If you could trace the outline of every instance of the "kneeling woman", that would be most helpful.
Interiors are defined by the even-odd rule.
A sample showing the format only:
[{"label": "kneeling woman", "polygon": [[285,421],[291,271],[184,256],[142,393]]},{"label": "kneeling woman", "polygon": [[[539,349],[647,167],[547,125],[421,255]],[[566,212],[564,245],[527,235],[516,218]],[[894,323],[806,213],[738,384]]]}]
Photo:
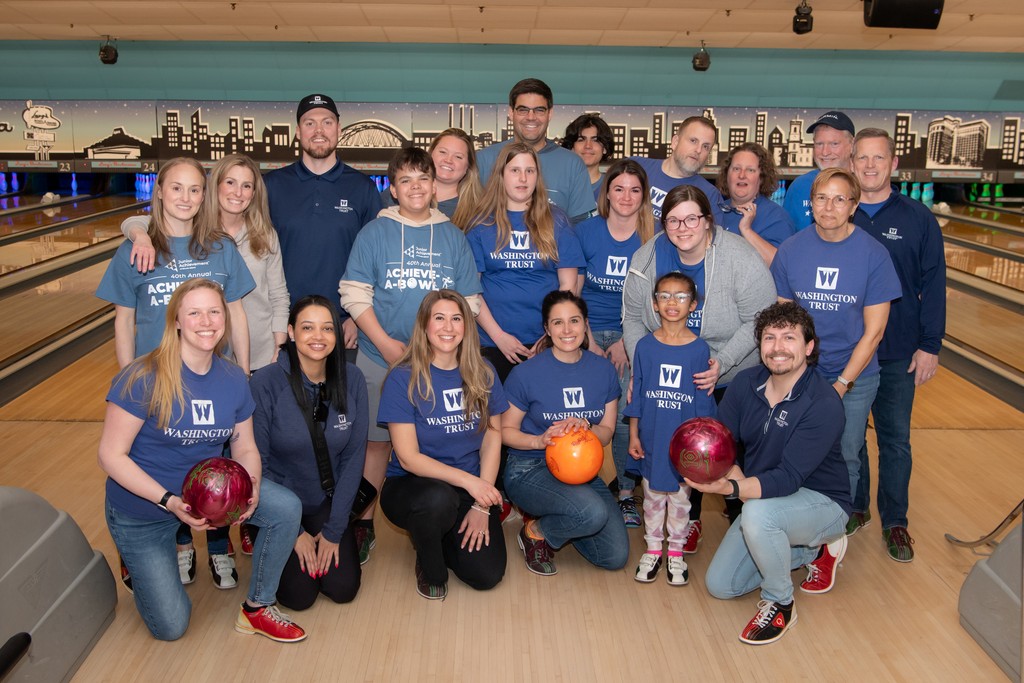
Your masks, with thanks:
[{"label": "kneeling woman", "polygon": [[389,464],[379,504],[390,521],[409,532],[416,552],[416,580],[418,593],[427,599],[443,599],[447,593],[448,568],[462,581],[479,590],[492,588],[502,579],[506,564],[506,553],[500,518],[502,496],[495,487],[501,442],[499,416],[508,406],[493,367],[482,358],[474,319],[466,299],[453,290],[444,289],[428,293],[420,304],[409,345],[383,384],[378,421],[388,425],[395,455]]},{"label": "kneeling woman", "polygon": [[605,446],[613,436],[620,392],[617,372],[611,362],[586,350],[587,308],[583,300],[569,291],[553,291],[544,298],[541,311],[546,336],[539,342],[543,351],[511,371],[505,389],[510,405],[502,420],[502,438],[509,451],[504,484],[509,498],[525,512],[524,526],[519,535],[519,543],[526,556],[528,570],[546,576],[557,572],[552,552],[570,541],[586,559],[600,568],[620,569],[626,564],[629,548],[628,535],[617,503],[599,476],[581,485],[566,484],[555,478],[546,466],[545,449],[556,436],[589,427]]},{"label": "kneeling woman", "polygon": [[301,505],[293,493],[271,481],[263,480],[260,456],[253,436],[252,415],[255,407],[244,372],[222,356],[230,326],[222,288],[211,280],[193,278],[176,289],[167,308],[165,327],[158,348],[127,365],[112,382],[99,449],[99,465],[109,476],[106,483],[106,520],[115,544],[133,578],[135,605],[154,638],[174,641],[186,633],[192,605],[180,580],[174,537],[181,521],[198,531],[211,529],[206,519],[196,517],[180,496],[183,479],[193,466],[205,459],[221,455],[224,442],[230,442],[230,454],[249,472],[254,486],[249,508],[236,523],[247,522],[261,529],[253,554],[253,570],[248,595],[236,619],[235,630],[250,634],[257,633],[281,642],[303,641],[307,634],[274,607],[278,581],[299,528]]},{"label": "kneeling woman", "polygon": [[309,295],[296,302],[290,312],[287,329],[288,337],[276,362],[259,370],[249,382],[257,405],[254,420],[256,442],[262,456],[266,477],[293,491],[302,502],[301,528],[283,573],[277,595],[281,604],[290,609],[303,610],[311,606],[321,592],[336,603],[349,603],[359,590],[361,575],[354,532],[349,520],[364,466],[368,414],[366,382],[357,367],[347,363],[338,336],[341,329],[336,308],[321,295]]}]

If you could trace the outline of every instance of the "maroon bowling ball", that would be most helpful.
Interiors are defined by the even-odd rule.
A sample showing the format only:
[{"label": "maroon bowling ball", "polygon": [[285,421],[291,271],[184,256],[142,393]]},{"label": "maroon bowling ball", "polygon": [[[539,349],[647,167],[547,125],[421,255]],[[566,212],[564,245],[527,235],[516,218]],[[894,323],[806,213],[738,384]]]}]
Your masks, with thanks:
[{"label": "maroon bowling ball", "polygon": [[194,516],[206,519],[211,526],[218,527],[227,526],[237,521],[248,508],[253,491],[251,478],[243,466],[230,458],[222,457],[212,457],[197,463],[186,476],[182,486],[182,500],[191,507]]},{"label": "maroon bowling ball", "polygon": [[716,419],[705,417],[697,417],[685,421],[675,431],[671,439],[669,455],[671,463],[681,475],[697,483],[709,483],[722,478],[735,463],[736,457],[735,441],[731,432],[727,427]]}]

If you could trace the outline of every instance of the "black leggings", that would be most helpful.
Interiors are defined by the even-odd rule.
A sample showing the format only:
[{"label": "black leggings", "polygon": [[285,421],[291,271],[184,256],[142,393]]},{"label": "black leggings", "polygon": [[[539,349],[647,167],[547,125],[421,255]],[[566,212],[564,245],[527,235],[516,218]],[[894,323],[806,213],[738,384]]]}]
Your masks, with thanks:
[{"label": "black leggings", "polygon": [[498,505],[491,507],[488,526],[490,543],[473,552],[461,547],[462,535],[458,531],[462,521],[475,501],[465,490],[440,480],[408,475],[388,478],[383,485],[379,501],[382,511],[392,523],[408,532],[417,554],[417,558],[428,583],[439,585],[447,583],[449,567],[461,581],[475,589],[482,590],[493,588],[503,577],[506,565],[506,552]]},{"label": "black leggings", "polygon": [[[499,380],[504,385],[508,376],[515,365],[511,363],[497,347],[482,347],[481,352],[482,356],[493,365]],[[508,450],[506,446],[502,445],[500,451],[499,470],[495,484],[495,487],[504,494],[504,473],[508,454]],[[527,360],[520,356],[520,362]]]},{"label": "black leggings", "polygon": [[[320,592],[336,603],[347,603],[352,601],[358,592],[361,581],[361,570],[353,527],[350,522],[339,542],[339,567],[329,566],[326,574],[315,579],[302,571],[297,554],[292,551],[282,573],[277,594],[278,603],[291,610],[305,610],[313,605]],[[328,498],[315,513],[301,516],[301,529],[315,537],[329,518],[332,509]]]}]

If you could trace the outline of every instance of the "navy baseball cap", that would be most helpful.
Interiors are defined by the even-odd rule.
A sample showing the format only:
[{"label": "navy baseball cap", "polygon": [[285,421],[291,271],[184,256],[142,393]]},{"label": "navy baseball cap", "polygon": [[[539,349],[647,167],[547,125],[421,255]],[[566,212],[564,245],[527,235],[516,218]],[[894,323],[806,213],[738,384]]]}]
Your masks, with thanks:
[{"label": "navy baseball cap", "polygon": [[852,135],[856,134],[855,128],[853,122],[845,113],[838,111],[830,111],[823,114],[813,123],[806,129],[806,133],[813,133],[814,129],[819,125],[825,125],[838,130],[846,131]]},{"label": "navy baseball cap", "polygon": [[326,109],[338,117],[339,113],[334,101],[331,97],[321,94],[312,94],[305,97],[299,102],[296,115],[297,121],[307,112],[314,109],[321,108]]}]

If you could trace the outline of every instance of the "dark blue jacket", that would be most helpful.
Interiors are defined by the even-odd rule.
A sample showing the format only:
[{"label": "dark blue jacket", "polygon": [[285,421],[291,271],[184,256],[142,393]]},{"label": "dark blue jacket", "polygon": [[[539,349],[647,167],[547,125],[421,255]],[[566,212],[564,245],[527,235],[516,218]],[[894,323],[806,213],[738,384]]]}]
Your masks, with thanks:
[{"label": "dark blue jacket", "polygon": [[878,348],[879,361],[910,359],[918,349],[938,355],[945,332],[946,305],[945,263],[942,233],[934,216],[923,204],[900,194],[897,188],[893,187],[890,197],[872,217],[860,208],[855,213],[854,222],[884,245],[889,252],[902,286],[902,297],[892,302],[885,334]]},{"label": "dark blue jacket", "polygon": [[831,384],[809,366],[788,395],[773,408],[765,398],[765,385],[770,375],[763,364],[740,372],[729,385],[718,409],[718,419],[732,431],[734,436],[745,448],[743,471],[746,477],[758,477],[762,498],[786,497],[801,488],[814,490],[834,500],[849,515],[852,511],[849,475],[841,452],[840,441],[845,423],[842,401]]}]

